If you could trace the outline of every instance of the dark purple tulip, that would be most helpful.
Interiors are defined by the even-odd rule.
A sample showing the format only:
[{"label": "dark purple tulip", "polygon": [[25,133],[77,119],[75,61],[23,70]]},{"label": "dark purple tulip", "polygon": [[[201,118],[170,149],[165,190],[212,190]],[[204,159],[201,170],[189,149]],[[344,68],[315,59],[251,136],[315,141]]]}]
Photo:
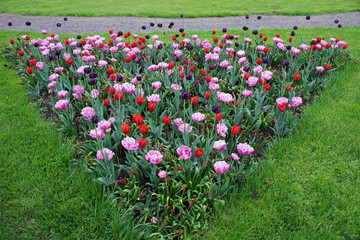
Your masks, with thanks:
[{"label": "dark purple tulip", "polygon": [[214,70],[215,69],[215,65],[209,65],[209,70]]},{"label": "dark purple tulip", "polygon": [[86,67],[85,66],[84,71],[86,74],[90,74],[91,70],[91,68],[90,67]]},{"label": "dark purple tulip", "polygon": [[181,98],[185,100],[186,100],[190,99],[190,93],[188,92],[184,92],[181,94]]},{"label": "dark purple tulip", "polygon": [[99,117],[95,115],[94,115],[91,120],[92,123],[98,123],[99,121]]},{"label": "dark purple tulip", "polygon": [[316,45],[317,43],[317,41],[315,40],[311,40],[313,41],[309,44],[312,45]]},{"label": "dark purple tulip", "polygon": [[188,51],[189,51],[193,50],[193,46],[191,44],[187,44],[186,47]]},{"label": "dark purple tulip", "polygon": [[262,58],[262,62],[266,64],[270,61],[269,60],[267,57],[263,57],[265,58]]},{"label": "dark purple tulip", "polygon": [[140,27],[144,30],[146,30],[146,26],[144,26]]},{"label": "dark purple tulip", "polygon": [[39,47],[39,43],[36,42],[34,45],[35,47]]},{"label": "dark purple tulip", "polygon": [[68,18],[66,17],[65,16],[64,21],[68,21]]},{"label": "dark purple tulip", "polygon": [[157,47],[157,49],[162,49],[163,48],[163,44],[161,42]]},{"label": "dark purple tulip", "polygon": [[55,55],[60,55],[60,50],[58,49],[57,48],[54,52]]},{"label": "dark purple tulip", "polygon": [[137,81],[141,81],[142,80],[142,76],[141,75],[137,75],[139,76],[136,76]]},{"label": "dark purple tulip", "polygon": [[289,60],[284,60],[283,62],[283,66],[287,66],[287,68],[290,64]]},{"label": "dark purple tulip", "polygon": [[291,36],[295,36],[295,32],[293,30],[291,33]]},{"label": "dark purple tulip", "polygon": [[180,32],[184,32],[184,28],[180,28],[179,31]]},{"label": "dark purple tulip", "polygon": [[81,39],[81,37],[82,36],[78,35],[77,34],[76,39]]},{"label": "dark purple tulip", "polygon": [[96,85],[97,83],[97,79],[95,78],[90,78],[88,81],[89,85]]},{"label": "dark purple tulip", "polygon": [[177,62],[181,61],[181,57],[179,56],[175,56],[174,59],[175,62]]},{"label": "dark purple tulip", "polygon": [[156,25],[160,28],[163,26],[161,25],[163,24],[159,23]]},{"label": "dark purple tulip", "polygon": [[191,80],[193,76],[192,75],[191,73],[187,73],[189,74],[185,74],[187,75],[185,76],[187,80]]},{"label": "dark purple tulip", "polygon": [[249,16],[247,15],[244,17],[247,19],[249,19]]},{"label": "dark purple tulip", "polygon": [[141,63],[141,59],[138,57],[137,56],[134,60],[134,62],[138,64]]},{"label": "dark purple tulip", "polygon": [[310,20],[311,16],[310,18],[310,15],[307,15],[306,18],[306,20]]},{"label": "dark purple tulip", "polygon": [[220,113],[221,109],[219,105],[215,105],[212,107],[212,111],[217,114]]},{"label": "dark purple tulip", "polygon": [[25,23],[27,26],[31,26],[31,22],[27,22]]},{"label": "dark purple tulip", "polygon": [[252,33],[253,35],[257,35],[258,33],[258,31],[257,30],[253,30]]},{"label": "dark purple tulip", "polygon": [[179,45],[178,48],[180,50],[181,50],[185,47],[183,45]]},{"label": "dark purple tulip", "polygon": [[237,42],[235,42],[235,46],[238,47],[241,45]]},{"label": "dark purple tulip", "polygon": [[287,46],[286,47],[287,50],[291,50],[291,45],[289,45]]},{"label": "dark purple tulip", "polygon": [[173,26],[174,24],[174,22],[170,22],[169,26],[170,25]]},{"label": "dark purple tulip", "polygon": [[53,55],[48,55],[49,62],[50,61],[51,61],[55,60],[55,56]]},{"label": "dark purple tulip", "polygon": [[12,22],[8,22],[8,26],[12,26]]},{"label": "dark purple tulip", "polygon": [[114,81],[119,82],[123,81],[123,75],[119,74],[120,75],[116,75],[116,80]]},{"label": "dark purple tulip", "polygon": [[146,35],[145,38],[148,39],[150,38],[150,35]]},{"label": "dark purple tulip", "polygon": [[185,16],[182,14],[179,16],[182,18]]},{"label": "dark purple tulip", "polygon": [[172,29],[173,25],[169,25],[168,28],[171,29]]},{"label": "dark purple tulip", "polygon": [[257,16],[257,18],[259,21],[262,17],[261,16]]},{"label": "dark purple tulip", "polygon": [[247,26],[243,26],[243,30],[246,31],[248,30],[248,27]]},{"label": "dark purple tulip", "polygon": [[243,69],[242,67],[243,71],[248,72],[251,70],[250,66],[246,66],[248,65],[244,66]]},{"label": "dark purple tulip", "polygon": [[342,24],[338,24],[338,28],[342,28]]},{"label": "dark purple tulip", "polygon": [[82,44],[79,42],[75,45],[80,48],[82,47]]},{"label": "dark purple tulip", "polygon": [[233,34],[232,36],[231,34],[229,37],[230,40],[233,40],[234,38]]},{"label": "dark purple tulip", "polygon": [[153,27],[155,24],[152,22],[150,22],[150,26]]},{"label": "dark purple tulip", "polygon": [[61,27],[61,24],[59,23],[56,24],[57,27]]},{"label": "dark purple tulip", "polygon": [[293,29],[296,30],[299,28],[296,26],[294,26]]},{"label": "dark purple tulip", "polygon": [[227,32],[227,30],[228,29],[224,28],[223,27],[222,32],[226,33],[224,32]]},{"label": "dark purple tulip", "polygon": [[179,34],[178,34],[175,35],[177,39],[179,36]]},{"label": "dark purple tulip", "polygon": [[335,22],[334,23],[336,24],[340,21],[337,19],[333,21]]},{"label": "dark purple tulip", "polygon": [[97,77],[97,73],[95,72],[91,72],[89,76],[91,78],[96,78]]}]

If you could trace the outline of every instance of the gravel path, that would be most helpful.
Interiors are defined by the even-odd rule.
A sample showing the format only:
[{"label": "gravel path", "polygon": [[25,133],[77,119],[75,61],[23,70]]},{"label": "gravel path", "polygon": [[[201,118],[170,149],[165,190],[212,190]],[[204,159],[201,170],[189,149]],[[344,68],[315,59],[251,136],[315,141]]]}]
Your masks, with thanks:
[{"label": "gravel path", "polygon": [[[29,31],[37,31],[46,30],[52,33],[79,33],[106,32],[110,29],[117,31],[145,32],[156,31],[168,31],[169,22],[174,22],[173,30],[178,30],[181,26],[187,30],[209,30],[226,28],[229,29],[240,29],[245,25],[251,29],[280,28],[291,28],[295,26],[308,28],[313,27],[335,27],[334,19],[338,19],[340,24],[344,26],[360,26],[360,12],[352,12],[350,13],[318,15],[313,15],[309,21],[305,19],[305,16],[282,16],[274,15],[268,16],[264,15],[259,21],[255,15],[251,15],[247,20],[244,16],[226,17],[173,19],[169,18],[151,18],[129,17],[68,17],[68,21],[65,22],[63,17],[55,16],[33,16],[17,15],[5,13],[0,13],[0,30],[6,30]],[[28,21],[33,24],[29,27],[24,24]],[[164,27],[158,28],[157,23],[162,23]],[[156,26],[150,27],[150,22],[154,22]],[[140,26],[146,26],[147,30],[142,30]],[[13,24],[10,28],[7,22],[12,22]],[[61,23],[61,27],[56,27],[57,23]]]}]

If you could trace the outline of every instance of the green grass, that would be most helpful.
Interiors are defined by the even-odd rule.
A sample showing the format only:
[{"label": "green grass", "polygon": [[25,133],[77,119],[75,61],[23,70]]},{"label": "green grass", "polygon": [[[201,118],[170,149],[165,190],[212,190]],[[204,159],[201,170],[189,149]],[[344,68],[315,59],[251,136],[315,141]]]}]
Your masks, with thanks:
[{"label": "green grass", "polygon": [[34,0],[30,1],[18,0],[2,0],[0,11],[8,13],[34,15],[77,16],[128,16],[151,17],[179,17],[181,13],[186,17],[218,17],[251,14],[261,14],[272,15],[276,14],[285,15],[297,15],[318,14],[348,12],[360,10],[360,5],[359,0],[332,0],[334,1],[319,0],[315,2],[311,0],[293,1],[279,0],[275,1],[261,0],[257,1],[247,0],[240,1],[224,0],[220,1],[214,0],[199,0],[195,1],[189,0],[157,0],[153,1],[145,0],[132,1],[116,0],[104,0],[100,2],[96,0],[81,1],[65,0],[55,0],[51,1],[43,0]]},{"label": "green grass", "polygon": [[[210,239],[360,239],[360,127],[359,123],[360,107],[359,68],[358,64],[351,64],[346,68],[331,78],[327,89],[318,96],[311,106],[307,106],[300,123],[296,128],[294,134],[278,141],[263,158],[261,167],[247,183],[244,189],[230,197],[230,201],[219,218],[215,221],[212,230],[208,235]],[[359,47],[357,43],[355,53],[359,56]]]},{"label": "green grass", "polygon": [[[92,181],[89,175],[84,169],[79,162],[72,161],[74,152],[73,143],[70,139],[63,139],[57,131],[57,127],[53,122],[45,121],[41,112],[25,93],[28,87],[20,85],[18,76],[14,70],[10,70],[4,67],[5,60],[0,57],[0,140],[2,144],[0,148],[0,239],[112,239],[134,239],[134,235],[130,230],[133,225],[129,223],[133,216],[126,216],[122,209],[112,204],[113,198],[102,186]],[[1,32],[0,39],[1,47],[12,33]]]},{"label": "green grass", "polygon": [[[307,107],[300,124],[293,135],[279,141],[264,159],[262,166],[239,194],[230,198],[230,203],[220,219],[215,220],[214,231],[208,235],[215,239],[246,239],[251,238],[288,239],[345,239],[358,238],[360,225],[359,210],[359,164],[360,150],[358,116],[360,115],[359,74],[358,66],[351,65],[333,78],[329,87],[314,101],[313,106]],[[24,93],[28,91],[27,87],[17,84],[19,81],[15,71],[3,67],[5,60],[0,58],[0,140],[3,144],[0,150],[1,177],[0,188],[0,238],[9,239],[38,239],[42,238],[67,239],[105,239],[110,238],[133,239],[130,216],[125,217],[122,209],[112,205],[108,192],[91,180],[80,164],[71,161],[73,154],[72,141],[63,139],[58,133],[54,123],[43,120],[43,115]],[[349,48],[355,57],[360,57],[359,39],[360,27],[345,27],[341,29],[326,28],[298,29],[295,41],[299,41],[301,34],[306,39],[319,36],[323,37],[336,36],[348,42]],[[8,39],[28,34],[32,37],[39,37],[41,33],[11,32],[1,31],[0,44],[8,43]],[[260,31],[272,38],[278,32],[285,40],[291,29],[268,29]],[[213,37],[210,31],[197,32],[201,39]],[[252,198],[254,190],[258,192],[259,198]],[[65,34],[60,37],[70,37],[76,34]],[[269,178],[270,185],[263,184]],[[231,33],[243,33],[237,31]]]}]

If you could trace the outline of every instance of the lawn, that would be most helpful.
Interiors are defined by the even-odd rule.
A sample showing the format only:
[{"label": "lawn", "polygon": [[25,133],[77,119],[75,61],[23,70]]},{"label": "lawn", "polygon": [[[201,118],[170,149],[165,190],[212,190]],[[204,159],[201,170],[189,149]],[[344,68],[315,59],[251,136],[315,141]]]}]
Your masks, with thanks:
[{"label": "lawn", "polygon": [[180,14],[184,14],[184,17],[218,17],[242,15],[248,14],[285,15],[300,15],[315,14],[336,13],[356,11],[360,11],[360,5],[358,0],[335,0],[331,1],[321,0],[315,2],[310,0],[296,1],[288,1],[284,0],[270,1],[263,0],[255,1],[248,0],[238,1],[225,0],[221,1],[209,0],[190,1],[192,0],[175,1],[165,0],[161,1],[157,0],[155,1],[141,0],[134,2],[130,1],[106,0],[99,2],[95,0],[88,0],[85,5],[83,1],[55,0],[51,1],[43,0],[35,0],[31,1],[17,0],[1,0],[1,12],[6,13],[33,15],[78,16],[130,16],[153,17],[180,17]]},{"label": "lawn", "polygon": [[[279,238],[304,239],[355,239],[359,237],[359,185],[360,129],[358,122],[360,100],[358,83],[359,79],[358,65],[351,64],[333,77],[329,86],[306,110],[294,134],[278,142],[264,158],[262,166],[239,194],[233,195],[226,209],[214,223],[214,231],[207,236],[217,239]],[[63,140],[52,122],[44,121],[43,115],[25,94],[28,87],[17,84],[19,80],[14,70],[1,67],[0,113],[0,139],[4,144],[0,151],[1,170],[2,176],[0,196],[0,234],[6,239],[36,239],[43,238],[66,239],[82,238],[86,239],[103,238],[133,239],[129,224],[131,216],[125,217],[122,209],[110,204],[112,197],[108,198],[109,193],[92,181],[80,164],[73,160],[72,140]],[[337,36],[348,42],[349,48],[356,57],[360,56],[359,40],[360,27],[345,27],[341,29],[331,28],[298,29],[296,42],[302,33],[304,38]],[[278,33],[284,38],[292,30],[286,29],[268,29],[261,32],[271,37]],[[0,41],[2,46],[8,39],[23,35],[25,32],[6,32],[2,31]],[[200,38],[211,38],[211,32],[202,32],[198,34]],[[32,32],[31,37],[41,36]],[[1,58],[1,66],[6,63]],[[67,34],[62,37],[75,35]]]}]

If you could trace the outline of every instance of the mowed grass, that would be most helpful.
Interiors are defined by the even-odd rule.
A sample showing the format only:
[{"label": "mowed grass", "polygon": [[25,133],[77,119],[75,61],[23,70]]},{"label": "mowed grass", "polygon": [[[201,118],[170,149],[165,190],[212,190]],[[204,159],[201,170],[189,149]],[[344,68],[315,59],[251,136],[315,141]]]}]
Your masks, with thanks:
[{"label": "mowed grass", "polygon": [[218,17],[250,14],[283,15],[301,15],[314,14],[335,13],[356,11],[360,11],[360,5],[359,0],[332,0],[334,1],[319,0],[315,2],[311,0],[293,1],[279,0],[275,1],[259,0],[258,1],[246,0],[239,1],[225,0],[220,1],[214,0],[199,0],[195,1],[189,0],[156,0],[152,1],[146,0],[131,1],[119,0],[104,0],[100,2],[96,0],[79,1],[67,0],[34,0],[30,1],[18,0],[2,0],[0,10],[2,12],[18,14],[35,15],[78,16],[128,16],[151,17],[180,17],[180,14],[184,14],[184,17]]},{"label": "mowed grass", "polygon": [[[131,215],[127,215],[123,209],[114,204],[112,195],[92,179],[79,161],[72,161],[74,152],[72,139],[63,139],[57,130],[57,126],[52,122],[44,120],[43,114],[25,93],[28,91],[28,87],[19,84],[19,78],[15,71],[4,67],[6,60],[0,57],[0,146],[0,239],[135,239],[134,230],[132,233]],[[13,34],[8,32],[1,32],[0,43],[1,48]]]},{"label": "mowed grass", "polygon": [[[357,239],[357,229],[360,229],[359,217],[359,158],[360,134],[358,117],[359,113],[359,65],[352,65],[335,75],[329,86],[311,106],[307,107],[300,124],[292,135],[275,144],[271,152],[264,158],[262,166],[239,194],[232,196],[223,214],[214,223],[214,230],[206,236],[215,239],[256,239],[260,238],[275,239]],[[0,58],[0,139],[3,145],[0,149],[1,177],[0,190],[0,237],[6,239],[135,239],[136,232],[133,228],[131,215],[124,216],[124,210],[113,204],[113,199],[103,187],[95,183],[79,164],[71,160],[73,156],[72,141],[63,139],[58,133],[55,124],[44,120],[43,115],[24,93],[28,91],[26,86],[19,85],[18,75],[14,71],[3,67],[5,60]],[[360,56],[359,39],[360,27],[345,27],[341,29],[326,28],[299,29],[294,39],[298,44],[301,34],[307,41],[318,36],[327,38],[331,36],[339,37],[347,42],[350,50],[356,57]],[[39,33],[13,32],[2,31],[0,35],[1,46],[10,39],[26,34],[35,37],[43,36]],[[278,32],[285,40],[292,29],[260,30],[271,39]],[[201,39],[212,39],[211,31],[189,32],[198,34]],[[60,38],[73,37],[76,34],[63,34]],[[229,31],[230,33],[243,35],[243,31]],[[266,179],[270,179],[270,185],[264,184]],[[172,33],[167,33],[166,38],[169,39]],[[254,190],[259,193],[253,198]]]},{"label": "mowed grass", "polygon": [[[260,164],[260,168],[239,193],[233,194],[224,210],[215,221],[212,230],[206,235],[210,239],[360,239],[360,90],[359,85],[360,77],[359,64],[351,63],[343,70],[330,78],[328,88],[315,98],[311,106],[307,106],[299,124],[295,129],[294,134],[279,140],[267,153]],[[355,36],[347,41],[352,42],[355,56],[360,57],[359,40]],[[360,34],[359,29],[354,32]]]}]

